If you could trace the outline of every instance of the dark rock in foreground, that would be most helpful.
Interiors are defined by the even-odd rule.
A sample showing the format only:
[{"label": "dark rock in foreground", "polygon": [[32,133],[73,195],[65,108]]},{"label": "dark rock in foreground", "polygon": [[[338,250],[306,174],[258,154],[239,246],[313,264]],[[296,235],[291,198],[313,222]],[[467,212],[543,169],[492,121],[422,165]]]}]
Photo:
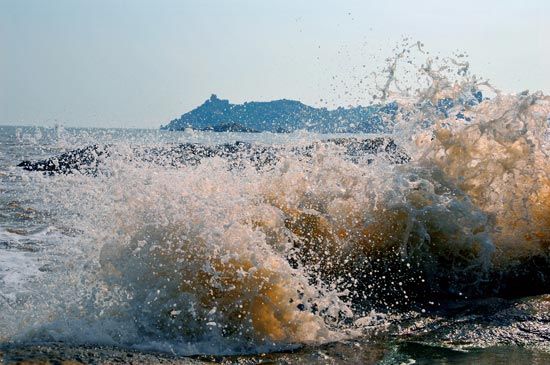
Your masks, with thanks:
[{"label": "dark rock in foreground", "polygon": [[[205,158],[219,157],[227,160],[233,168],[242,166],[246,163],[250,163],[258,168],[274,165],[283,155],[287,154],[309,158],[315,154],[316,148],[323,144],[329,146],[341,148],[343,155],[355,162],[363,160],[370,162],[377,156],[397,164],[409,162],[410,158],[403,149],[397,146],[391,138],[383,137],[365,139],[345,138],[332,139],[301,146],[275,146],[238,142],[210,146],[196,143],[186,143],[159,147],[133,148],[133,155],[124,157],[132,160],[173,167],[195,165]],[[17,165],[28,171],[36,171],[53,174],[63,174],[77,172],[96,174],[104,159],[117,154],[116,147],[108,145],[102,146],[93,145],[67,152],[44,160],[34,161],[24,161]]]},{"label": "dark rock in foreground", "polygon": [[164,353],[143,352],[131,349],[126,349],[109,346],[79,345],[74,345],[62,343],[52,343],[48,344],[0,344],[0,362],[4,364],[105,364],[169,364],[173,365],[204,364],[205,362],[196,359]]},{"label": "dark rock in foreground", "polygon": [[23,161],[17,165],[17,166],[29,171],[38,171],[54,173],[69,173],[78,170],[92,169],[97,168],[101,157],[108,156],[107,147],[101,147],[97,145],[93,145],[66,152],[60,155],[43,160],[35,161]]}]

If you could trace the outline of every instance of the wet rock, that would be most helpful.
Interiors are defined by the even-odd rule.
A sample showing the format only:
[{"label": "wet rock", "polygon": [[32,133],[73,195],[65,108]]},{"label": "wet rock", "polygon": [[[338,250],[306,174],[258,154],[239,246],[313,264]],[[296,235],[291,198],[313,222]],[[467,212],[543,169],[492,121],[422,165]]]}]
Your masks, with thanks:
[{"label": "wet rock", "polygon": [[108,146],[101,147],[97,145],[93,145],[66,152],[60,155],[43,160],[35,161],[23,161],[17,165],[17,166],[29,171],[38,171],[50,173],[68,173],[76,171],[95,171],[100,161],[100,157],[108,155]]},{"label": "wet rock", "polygon": [[74,364],[111,364],[115,363],[124,364],[167,364],[176,365],[199,364],[204,362],[190,358],[162,353],[150,353],[105,346],[81,345],[72,345],[60,343],[53,343],[51,344],[0,344],[0,361],[4,364],[61,364],[65,365]]},{"label": "wet rock", "polygon": [[[312,143],[308,145],[287,147],[256,144],[238,141],[236,142],[210,146],[196,143],[187,143],[157,147],[133,148],[131,156],[122,156],[127,160],[151,163],[163,166],[174,167],[195,165],[207,158],[219,157],[227,160],[231,167],[242,167],[245,163],[250,163],[258,168],[275,165],[284,153],[307,157],[313,157],[319,147],[324,144],[330,147],[338,146],[343,150],[343,154],[352,161],[357,162],[362,159],[371,162],[377,156],[397,164],[409,162],[410,158],[403,149],[396,145],[392,138],[382,137],[362,139],[352,138],[336,138],[325,141]],[[53,157],[37,161],[22,161],[17,166],[29,171],[36,171],[51,174],[64,174],[78,172],[89,174],[95,174],[99,171],[101,164],[104,159],[117,154],[116,147],[108,145],[104,146],[93,145],[69,151]]]}]

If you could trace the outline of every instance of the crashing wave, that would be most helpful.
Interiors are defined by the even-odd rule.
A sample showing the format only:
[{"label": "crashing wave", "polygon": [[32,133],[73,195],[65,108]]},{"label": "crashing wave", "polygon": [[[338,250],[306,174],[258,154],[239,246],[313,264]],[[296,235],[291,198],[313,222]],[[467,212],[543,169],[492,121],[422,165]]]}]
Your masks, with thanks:
[{"label": "crashing wave", "polygon": [[[350,335],[355,320],[375,310],[427,309],[455,299],[547,293],[550,275],[550,168],[548,133],[550,98],[540,93],[507,95],[493,91],[492,97],[483,97],[479,90],[487,85],[467,76],[453,82],[429,63],[420,71],[429,84],[411,95],[391,92],[392,79],[384,86],[382,97],[396,99],[398,124],[391,137],[393,147],[387,142],[363,155],[350,153],[368,141],[312,142],[262,150],[270,156],[268,168],[258,168],[257,147],[241,144],[237,152],[218,147],[184,145],[137,151],[133,148],[108,147],[110,154],[101,160],[101,174],[63,174],[53,177],[33,176],[50,205],[58,207],[64,224],[81,233],[95,270],[72,273],[87,283],[74,298],[65,298],[77,307],[85,301],[87,310],[74,316],[90,323],[118,323],[101,329],[114,343],[194,342],[230,341],[236,352],[251,347],[328,341]],[[182,163],[185,149],[206,151],[191,163]],[[75,333],[65,329],[56,333]],[[402,158],[391,160],[398,152]]]}]

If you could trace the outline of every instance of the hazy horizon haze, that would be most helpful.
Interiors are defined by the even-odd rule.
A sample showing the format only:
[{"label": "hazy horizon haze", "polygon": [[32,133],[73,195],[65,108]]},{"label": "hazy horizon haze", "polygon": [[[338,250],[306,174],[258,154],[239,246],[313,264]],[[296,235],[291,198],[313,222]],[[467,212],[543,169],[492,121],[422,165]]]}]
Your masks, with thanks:
[{"label": "hazy horizon haze", "polygon": [[432,0],[379,2],[367,1],[261,1],[232,0],[228,1],[62,0],[49,2],[36,0],[0,0],[0,125],[14,125],[157,128],[201,104],[213,93],[234,103],[294,98],[308,105],[333,107],[368,103],[368,99],[357,89],[346,90],[346,83],[361,74],[374,71],[404,37],[421,42],[434,54],[448,56],[455,52],[466,52],[473,72],[506,92],[520,92],[527,89],[550,93],[550,49],[547,38],[550,33],[550,2],[539,0],[520,2],[510,0],[478,2],[468,0],[451,3]]}]

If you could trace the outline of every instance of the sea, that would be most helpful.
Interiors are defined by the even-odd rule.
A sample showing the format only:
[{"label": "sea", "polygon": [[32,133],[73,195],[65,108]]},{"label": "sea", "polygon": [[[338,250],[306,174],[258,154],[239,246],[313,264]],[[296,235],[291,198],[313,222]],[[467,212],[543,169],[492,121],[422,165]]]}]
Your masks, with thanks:
[{"label": "sea", "polygon": [[[485,86],[475,80],[441,83],[403,97],[388,95],[400,105],[390,134],[385,134],[411,158],[398,163],[382,153],[372,153],[365,159],[351,157],[334,138],[362,141],[381,136],[357,134],[324,135],[301,131],[284,134],[77,128],[0,126],[0,357],[6,362],[158,363],[405,364],[549,364],[550,356],[550,98],[541,92],[503,93],[493,89],[478,93]],[[237,165],[225,155],[203,156],[193,163],[159,163],[158,159],[143,159],[143,151],[160,150],[186,144],[209,146],[231,145],[241,141],[260,148],[277,147],[275,160],[261,166],[245,158]],[[97,167],[93,171],[78,169],[61,173],[25,170],[17,165],[24,161],[40,161],[91,145],[108,146],[110,153],[96,156]]]}]

